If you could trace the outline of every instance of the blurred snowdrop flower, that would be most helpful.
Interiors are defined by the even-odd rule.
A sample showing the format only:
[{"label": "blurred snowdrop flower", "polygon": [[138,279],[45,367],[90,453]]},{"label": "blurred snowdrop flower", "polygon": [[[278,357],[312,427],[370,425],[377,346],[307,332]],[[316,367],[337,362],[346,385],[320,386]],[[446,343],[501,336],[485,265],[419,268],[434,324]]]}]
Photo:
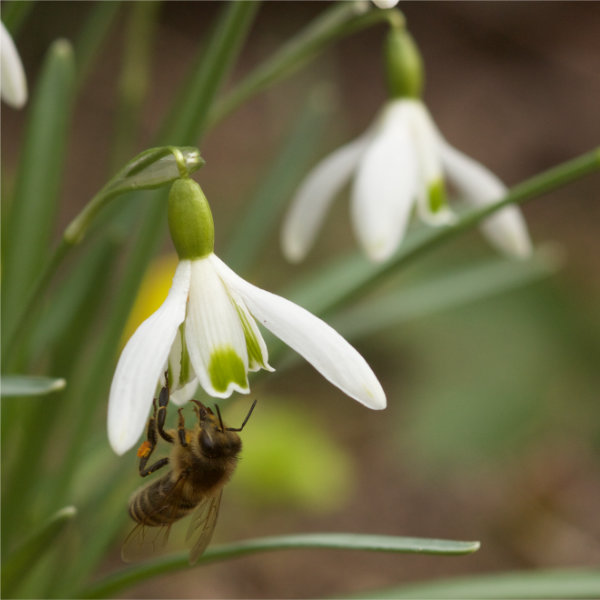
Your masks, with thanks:
[{"label": "blurred snowdrop flower", "polygon": [[14,108],[22,108],[25,104],[27,100],[27,84],[22,63],[11,36],[6,29],[3,23],[0,22],[0,94],[3,101]]},{"label": "blurred snowdrop flower", "polygon": [[256,322],[263,325],[307,360],[326,378],[348,395],[371,409],[384,409],[386,398],[380,383],[362,356],[330,326],[296,304],[252,285],[233,272],[214,253],[214,228],[209,205],[199,185],[191,179],[180,179],[173,184],[169,198],[169,225],[179,261],[167,299],[136,331],[126,345],[119,360],[110,391],[108,415],[108,439],[116,453],[122,454],[134,445],[143,431],[152,400],[163,373],[168,369],[173,401],[181,405],[190,399],[199,384],[212,397],[226,398],[234,391],[249,393],[248,371],[273,370],[268,361],[268,351]]},{"label": "blurred snowdrop flower", "polygon": [[383,9],[387,9],[392,8],[398,4],[399,0],[373,0],[373,3],[379,8]]},{"label": "blurred snowdrop flower", "polygon": [[[402,240],[414,208],[422,220],[429,225],[444,225],[455,221],[455,216],[447,205],[444,180],[451,182],[465,202],[476,206],[491,203],[505,196],[506,189],[499,179],[482,165],[457,150],[447,143],[437,128],[421,99],[423,70],[420,55],[410,35],[402,29],[393,28],[387,40],[386,54],[391,97],[372,126],[360,137],[335,151],[319,163],[307,176],[296,193],[283,224],[281,240],[284,255],[293,262],[302,260],[308,252],[333,200],[345,184],[353,180],[351,195],[351,217],[356,236],[370,259],[374,261],[385,261],[396,251]],[[485,221],[482,229],[493,244],[508,255],[521,258],[530,255],[531,245],[526,226],[519,210],[515,207],[508,207]]]}]

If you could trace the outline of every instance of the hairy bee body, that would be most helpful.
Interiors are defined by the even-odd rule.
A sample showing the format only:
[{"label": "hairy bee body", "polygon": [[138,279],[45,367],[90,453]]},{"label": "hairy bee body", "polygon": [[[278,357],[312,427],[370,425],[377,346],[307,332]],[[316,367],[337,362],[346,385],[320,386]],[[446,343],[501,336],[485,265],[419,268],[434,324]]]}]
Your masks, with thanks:
[{"label": "hairy bee body", "polygon": [[[168,385],[163,388],[148,424],[147,437],[138,451],[140,475],[144,477],[167,465],[171,468],[165,475],[133,493],[129,503],[129,515],[137,524],[123,543],[122,556],[124,560],[134,560],[154,551],[166,543],[171,525],[192,512],[187,538],[191,543],[190,562],[195,562],[209,543],[217,520],[223,488],[234,472],[242,445],[241,440],[236,432],[241,431],[251,414],[256,402],[252,406],[240,428],[225,427],[217,407],[217,415],[201,403],[193,400],[198,421],[193,428],[186,428],[181,408],[177,429],[169,430],[164,429],[169,394]],[[147,466],[148,461],[160,438],[172,445],[171,454]]]},{"label": "hairy bee body", "polygon": [[[140,489],[133,494],[129,504],[129,513],[133,520],[147,526],[170,525],[195,509],[200,502],[219,493],[234,472],[241,446],[241,439],[234,431],[218,431],[218,424],[208,421],[202,429],[197,424],[193,430],[185,429],[185,437],[187,445],[183,446],[175,431],[166,432],[174,439],[174,446],[168,461],[172,467],[171,471],[159,479]],[[202,439],[211,441],[211,443],[205,442],[203,448]]]}]

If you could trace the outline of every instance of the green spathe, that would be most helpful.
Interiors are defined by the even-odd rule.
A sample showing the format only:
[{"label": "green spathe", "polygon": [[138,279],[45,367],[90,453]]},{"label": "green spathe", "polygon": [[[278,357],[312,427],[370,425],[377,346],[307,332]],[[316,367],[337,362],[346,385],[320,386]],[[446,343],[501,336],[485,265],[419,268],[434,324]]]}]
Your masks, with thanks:
[{"label": "green spathe", "polygon": [[424,71],[422,58],[415,42],[410,34],[403,28],[391,27],[385,42],[385,52],[387,79],[390,96],[394,98],[421,98],[424,84]]},{"label": "green spathe", "polygon": [[211,383],[216,391],[223,393],[228,389],[230,383],[234,382],[242,388],[247,388],[246,369],[241,358],[232,347],[224,347],[216,349],[212,352],[208,371]]},{"label": "green spathe", "polygon": [[214,225],[211,211],[207,200],[198,183],[189,178],[177,179],[171,187],[168,204],[168,220],[172,239],[180,260],[193,260],[203,258],[212,253],[214,249]]}]

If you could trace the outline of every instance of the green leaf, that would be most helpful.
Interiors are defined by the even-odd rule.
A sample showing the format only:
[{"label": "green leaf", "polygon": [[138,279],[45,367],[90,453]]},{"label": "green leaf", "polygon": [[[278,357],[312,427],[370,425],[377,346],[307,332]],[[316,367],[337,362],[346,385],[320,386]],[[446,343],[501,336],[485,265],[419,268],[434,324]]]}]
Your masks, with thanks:
[{"label": "green leaf", "polygon": [[7,555],[3,555],[3,563],[1,568],[3,597],[11,597],[11,591],[27,573],[31,572],[34,565],[47,551],[50,544],[61,534],[65,527],[76,514],[76,509],[72,506],[67,506],[56,513],[24,542],[21,546]]},{"label": "green leaf", "polygon": [[2,22],[13,38],[16,38],[22,25],[25,21],[31,10],[35,5],[35,1],[13,1],[11,2],[4,2],[0,4],[1,10],[1,16]]},{"label": "green leaf", "polygon": [[2,320],[5,324],[14,318],[22,304],[24,295],[30,290],[32,282],[40,271],[46,258],[53,228],[60,188],[67,136],[71,118],[71,110],[74,88],[74,61],[71,46],[66,40],[58,40],[50,47],[34,92],[30,117],[27,125],[14,196],[9,212],[2,217],[6,224],[5,247],[3,251]]},{"label": "green leaf", "polygon": [[46,395],[63,389],[67,382],[61,378],[53,378],[40,376],[24,375],[2,375],[0,378],[0,388],[2,397],[25,397]]},{"label": "green leaf", "polygon": [[[88,15],[74,43],[77,70],[76,77],[76,81],[77,87],[81,88],[87,76],[91,69],[103,42],[118,13],[121,3],[114,0],[104,2],[97,2],[92,4]],[[27,4],[27,2],[15,2],[18,4]]]},{"label": "green leaf", "polygon": [[415,318],[419,318],[474,302],[527,285],[555,273],[562,261],[551,249],[541,249],[530,260],[518,262],[501,258],[496,258],[453,268],[437,276],[428,276],[426,280],[401,285],[384,294],[343,311],[331,319],[331,324],[347,338],[352,339],[382,331],[388,327]]},{"label": "green leaf", "polygon": [[[247,541],[217,546],[208,549],[197,564],[205,564],[257,553],[288,549],[329,549],[403,553],[424,554],[453,555],[468,554],[479,550],[480,542],[446,540],[378,535],[339,533],[313,533],[252,539]],[[112,575],[81,593],[81,598],[106,598],[138,582],[147,580],[153,577],[182,569],[189,568],[189,559],[188,552],[161,558],[150,562],[125,569]]]},{"label": "green leaf", "polygon": [[293,130],[278,154],[271,163],[269,170],[254,196],[247,204],[244,215],[240,216],[237,226],[232,234],[224,259],[231,268],[238,272],[244,272],[251,266],[269,238],[268,236],[279,222],[282,210],[292,195],[295,187],[307,171],[315,149],[324,131],[324,125],[333,108],[332,103],[327,96],[327,91],[323,86],[315,90],[296,121]]},{"label": "green leaf", "polygon": [[600,597],[600,569],[558,569],[552,570],[529,571],[466,577],[460,577],[434,582],[419,583],[410,585],[365,593],[355,596],[362,598],[366,596],[374,599],[395,598],[443,599],[478,600],[503,598],[503,600],[516,599],[528,600],[533,599],[549,600],[554,599],[595,599]]}]

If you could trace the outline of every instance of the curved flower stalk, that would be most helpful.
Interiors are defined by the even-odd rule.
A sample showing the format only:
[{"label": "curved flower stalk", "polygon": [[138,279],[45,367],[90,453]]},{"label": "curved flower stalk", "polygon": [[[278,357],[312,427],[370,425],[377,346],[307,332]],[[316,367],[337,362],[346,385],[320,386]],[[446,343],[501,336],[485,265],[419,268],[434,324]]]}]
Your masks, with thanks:
[{"label": "curved flower stalk", "polygon": [[108,417],[109,440],[116,453],[122,454],[134,445],[141,434],[157,387],[164,372],[168,371],[174,401],[181,405],[191,398],[199,384],[211,397],[226,398],[234,392],[249,393],[248,371],[273,370],[268,361],[268,351],[257,324],[261,324],[304,357],[326,378],[348,395],[370,408],[383,409],[386,405],[385,394],[373,372],[359,353],[327,324],[296,304],[252,285],[234,273],[214,253],[214,229],[209,206],[198,184],[190,179],[180,179],[173,184],[169,198],[169,223],[172,237],[180,260],[167,298],[160,308],[140,325],[123,350],[117,366],[110,391]]},{"label": "curved flower stalk", "polygon": [[6,103],[14,108],[22,108],[25,104],[27,100],[27,84],[24,69],[18,52],[10,35],[1,21],[0,23],[0,71],[1,75],[0,86],[0,93],[1,97]]},{"label": "curved flower stalk", "polygon": [[[332,201],[345,184],[352,180],[351,201],[352,223],[357,237],[369,258],[374,261],[384,261],[392,255],[401,243],[414,209],[425,223],[436,226],[450,223],[456,218],[445,200],[444,181],[449,180],[466,203],[477,205],[492,203],[505,195],[507,190],[503,183],[484,166],[452,147],[439,131],[421,99],[422,79],[422,65],[416,47],[407,33],[392,30],[387,46],[388,74],[392,98],[385,105],[376,121],[362,136],[337,150],[323,160],[308,174],[295,196],[284,221],[281,240],[285,257],[294,262],[304,259]],[[518,208],[508,207],[486,221],[483,227],[484,233],[499,250],[513,257],[524,258],[531,253],[531,244],[524,220]]]}]

